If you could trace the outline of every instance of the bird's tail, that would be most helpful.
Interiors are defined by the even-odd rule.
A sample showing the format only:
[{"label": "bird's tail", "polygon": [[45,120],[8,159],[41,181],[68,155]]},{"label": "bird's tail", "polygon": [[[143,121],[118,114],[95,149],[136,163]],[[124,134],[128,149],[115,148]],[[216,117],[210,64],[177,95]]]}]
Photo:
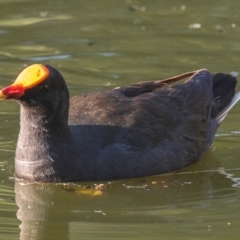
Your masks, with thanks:
[{"label": "bird's tail", "polygon": [[238,94],[235,94],[233,98],[232,99],[232,100],[229,105],[222,110],[217,116],[216,119],[219,124],[222,122],[228,113],[233,107],[240,99],[240,92],[236,93]]},{"label": "bird's tail", "polygon": [[234,77],[228,74],[217,73],[212,75],[213,79],[213,90],[212,107],[211,116],[217,120],[218,124],[220,124],[224,119],[228,113],[233,107],[240,99],[240,92],[236,94],[235,93],[235,88],[237,83],[237,79]]}]

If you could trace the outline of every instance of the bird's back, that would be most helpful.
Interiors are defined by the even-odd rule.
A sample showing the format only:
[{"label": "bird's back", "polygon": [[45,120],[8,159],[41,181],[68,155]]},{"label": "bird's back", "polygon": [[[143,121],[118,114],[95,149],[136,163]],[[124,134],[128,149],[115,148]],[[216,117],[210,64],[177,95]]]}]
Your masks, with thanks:
[{"label": "bird's back", "polygon": [[[228,75],[213,75],[213,81],[211,74],[205,70],[201,70],[185,83],[171,86],[163,82],[157,81],[155,88],[153,83],[141,83],[125,88],[121,88],[103,92],[98,92],[80,95],[72,98],[70,104],[69,122],[72,133],[78,140],[85,157],[85,161],[89,161],[89,170],[96,179],[104,179],[133,177],[163,173],[181,168],[198,160],[212,143],[218,124],[215,119],[218,113],[229,104],[234,94],[234,84],[236,80]],[[226,86],[225,82],[232,86],[226,91],[221,91],[222,86]]]}]

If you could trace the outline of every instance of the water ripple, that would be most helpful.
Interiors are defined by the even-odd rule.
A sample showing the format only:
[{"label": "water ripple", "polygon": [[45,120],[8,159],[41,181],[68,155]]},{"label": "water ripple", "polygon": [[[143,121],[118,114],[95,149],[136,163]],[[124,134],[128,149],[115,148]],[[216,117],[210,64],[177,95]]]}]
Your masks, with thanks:
[{"label": "water ripple", "polygon": [[67,20],[72,18],[71,16],[67,15],[57,15],[59,16],[51,17],[45,17],[47,18],[40,17],[24,18],[21,16],[11,19],[5,20],[1,20],[0,22],[0,26],[11,27],[17,27],[22,26],[29,25],[41,22],[52,20]]},{"label": "water ripple", "polygon": [[59,55],[47,56],[36,57],[22,58],[21,59],[25,60],[40,61],[44,61],[54,59],[67,59],[71,57],[71,55],[67,54],[63,55]]}]

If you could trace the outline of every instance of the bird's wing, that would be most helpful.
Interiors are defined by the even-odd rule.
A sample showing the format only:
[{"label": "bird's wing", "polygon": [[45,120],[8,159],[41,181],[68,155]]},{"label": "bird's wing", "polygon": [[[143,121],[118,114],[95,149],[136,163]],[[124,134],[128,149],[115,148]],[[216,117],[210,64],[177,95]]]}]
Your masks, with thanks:
[{"label": "bird's wing", "polygon": [[134,97],[139,95],[143,93],[151,92],[157,89],[162,89],[168,87],[168,86],[177,82],[193,75],[198,71],[193,71],[191,72],[187,72],[180,75],[169,78],[163,79],[164,80],[148,81],[140,82],[127,87],[123,87],[119,88],[120,87],[114,88],[122,92],[125,96],[130,97]]}]

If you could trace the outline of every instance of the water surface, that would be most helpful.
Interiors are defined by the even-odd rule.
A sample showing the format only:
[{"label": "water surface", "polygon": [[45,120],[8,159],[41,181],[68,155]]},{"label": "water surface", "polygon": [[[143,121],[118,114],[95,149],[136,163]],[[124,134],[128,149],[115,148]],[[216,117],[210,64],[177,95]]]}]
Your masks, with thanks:
[{"label": "water surface", "polygon": [[[46,1],[0,0],[0,87],[8,85],[25,66],[37,62],[49,64],[59,69],[67,81],[71,95],[92,91],[108,89],[119,86],[125,86],[139,81],[160,79],[196,69],[207,68],[213,72],[239,72],[240,54],[240,2],[236,0],[223,0],[201,1],[189,0],[173,1],[153,0],[130,0],[124,1],[110,0],[72,1],[56,0]],[[30,185],[20,182],[15,182],[12,178],[14,171],[14,154],[19,126],[19,106],[13,102],[1,102],[0,115],[0,239],[118,239],[239,239],[240,232],[239,227],[240,211],[239,204],[240,168],[239,159],[240,155],[239,144],[240,136],[239,117],[240,103],[234,108],[219,129],[213,146],[199,162],[180,171],[164,175],[135,179],[98,183],[78,183],[67,185],[38,184]]]}]

